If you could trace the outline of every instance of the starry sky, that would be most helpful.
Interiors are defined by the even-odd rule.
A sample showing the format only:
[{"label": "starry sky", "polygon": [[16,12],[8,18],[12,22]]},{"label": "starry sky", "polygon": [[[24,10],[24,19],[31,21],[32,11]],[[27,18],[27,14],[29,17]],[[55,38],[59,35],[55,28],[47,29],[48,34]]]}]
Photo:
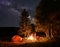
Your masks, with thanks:
[{"label": "starry sky", "polygon": [[22,10],[25,8],[26,9],[29,11],[29,15],[32,17],[34,17],[35,10],[40,1],[41,0],[0,0],[0,27],[19,27],[19,22],[21,18],[20,18]]}]

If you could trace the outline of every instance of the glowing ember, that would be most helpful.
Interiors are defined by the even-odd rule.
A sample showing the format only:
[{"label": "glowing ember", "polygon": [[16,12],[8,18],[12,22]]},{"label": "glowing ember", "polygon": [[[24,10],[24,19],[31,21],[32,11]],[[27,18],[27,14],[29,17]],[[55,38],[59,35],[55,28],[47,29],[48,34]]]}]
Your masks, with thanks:
[{"label": "glowing ember", "polygon": [[22,37],[18,36],[20,35],[16,35],[12,37],[12,42],[21,42],[22,41]]}]

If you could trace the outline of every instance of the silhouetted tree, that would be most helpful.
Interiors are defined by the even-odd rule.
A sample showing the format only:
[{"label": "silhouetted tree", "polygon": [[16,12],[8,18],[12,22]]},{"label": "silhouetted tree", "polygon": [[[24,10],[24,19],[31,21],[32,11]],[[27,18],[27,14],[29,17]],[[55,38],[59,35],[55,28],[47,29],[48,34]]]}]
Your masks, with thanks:
[{"label": "silhouetted tree", "polygon": [[41,1],[37,7],[36,10],[36,15],[35,15],[37,19],[39,19],[41,24],[42,22],[43,24],[43,20],[44,22],[48,21],[48,23],[50,19],[49,18],[49,14],[50,14],[56,11],[56,1],[52,0],[41,0]]},{"label": "silhouetted tree", "polygon": [[31,31],[30,20],[28,18],[29,14],[27,10],[26,12],[26,9],[24,9],[21,14],[21,20],[18,32],[19,35],[24,34],[24,36],[27,36]]},{"label": "silhouetted tree", "polygon": [[[46,23],[48,24],[46,25],[50,25],[49,26],[50,31],[52,27],[52,31],[54,29],[55,31],[55,28],[54,27],[59,24],[60,24],[60,18],[59,20],[60,16],[60,1],[58,0],[41,0],[39,4],[36,9],[35,17],[38,21],[39,19],[40,24],[42,24],[42,25]],[[49,32],[50,34],[52,33],[50,32]],[[59,18],[58,19],[58,17],[59,17]],[[58,21],[58,22],[57,23],[57,21]],[[57,27],[56,26],[56,28],[57,28]],[[56,30],[56,32],[57,32],[57,31]],[[53,32],[53,34],[54,34],[54,33]]]}]

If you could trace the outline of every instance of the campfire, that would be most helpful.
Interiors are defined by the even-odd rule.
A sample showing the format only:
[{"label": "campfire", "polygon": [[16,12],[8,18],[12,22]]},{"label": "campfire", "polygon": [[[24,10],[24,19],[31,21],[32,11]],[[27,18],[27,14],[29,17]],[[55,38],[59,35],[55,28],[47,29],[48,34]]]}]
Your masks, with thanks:
[{"label": "campfire", "polygon": [[16,34],[13,38],[12,36],[12,41],[15,42],[20,42],[21,43],[22,42],[27,43],[38,42],[44,42],[48,41],[48,38],[44,37],[40,37],[39,35],[39,37],[33,34],[31,34],[28,36],[23,38],[18,36],[18,34],[16,37]]},{"label": "campfire", "polygon": [[27,41],[32,42],[44,42],[48,41],[48,38],[44,37],[36,36],[33,34],[32,34],[26,38]]},{"label": "campfire", "polygon": [[33,34],[32,34],[28,36],[27,39],[27,40],[32,42],[36,42],[37,40],[36,36]]}]

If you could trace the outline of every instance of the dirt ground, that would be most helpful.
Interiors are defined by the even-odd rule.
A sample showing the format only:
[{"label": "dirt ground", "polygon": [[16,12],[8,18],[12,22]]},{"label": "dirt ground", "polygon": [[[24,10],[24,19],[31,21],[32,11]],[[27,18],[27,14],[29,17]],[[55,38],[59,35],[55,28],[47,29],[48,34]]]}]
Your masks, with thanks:
[{"label": "dirt ground", "polygon": [[8,42],[4,42],[0,41],[0,47],[59,47],[60,45],[59,46],[60,42],[57,41],[57,39],[56,41],[52,41],[43,43],[39,42],[29,43],[20,42],[18,43]]}]

